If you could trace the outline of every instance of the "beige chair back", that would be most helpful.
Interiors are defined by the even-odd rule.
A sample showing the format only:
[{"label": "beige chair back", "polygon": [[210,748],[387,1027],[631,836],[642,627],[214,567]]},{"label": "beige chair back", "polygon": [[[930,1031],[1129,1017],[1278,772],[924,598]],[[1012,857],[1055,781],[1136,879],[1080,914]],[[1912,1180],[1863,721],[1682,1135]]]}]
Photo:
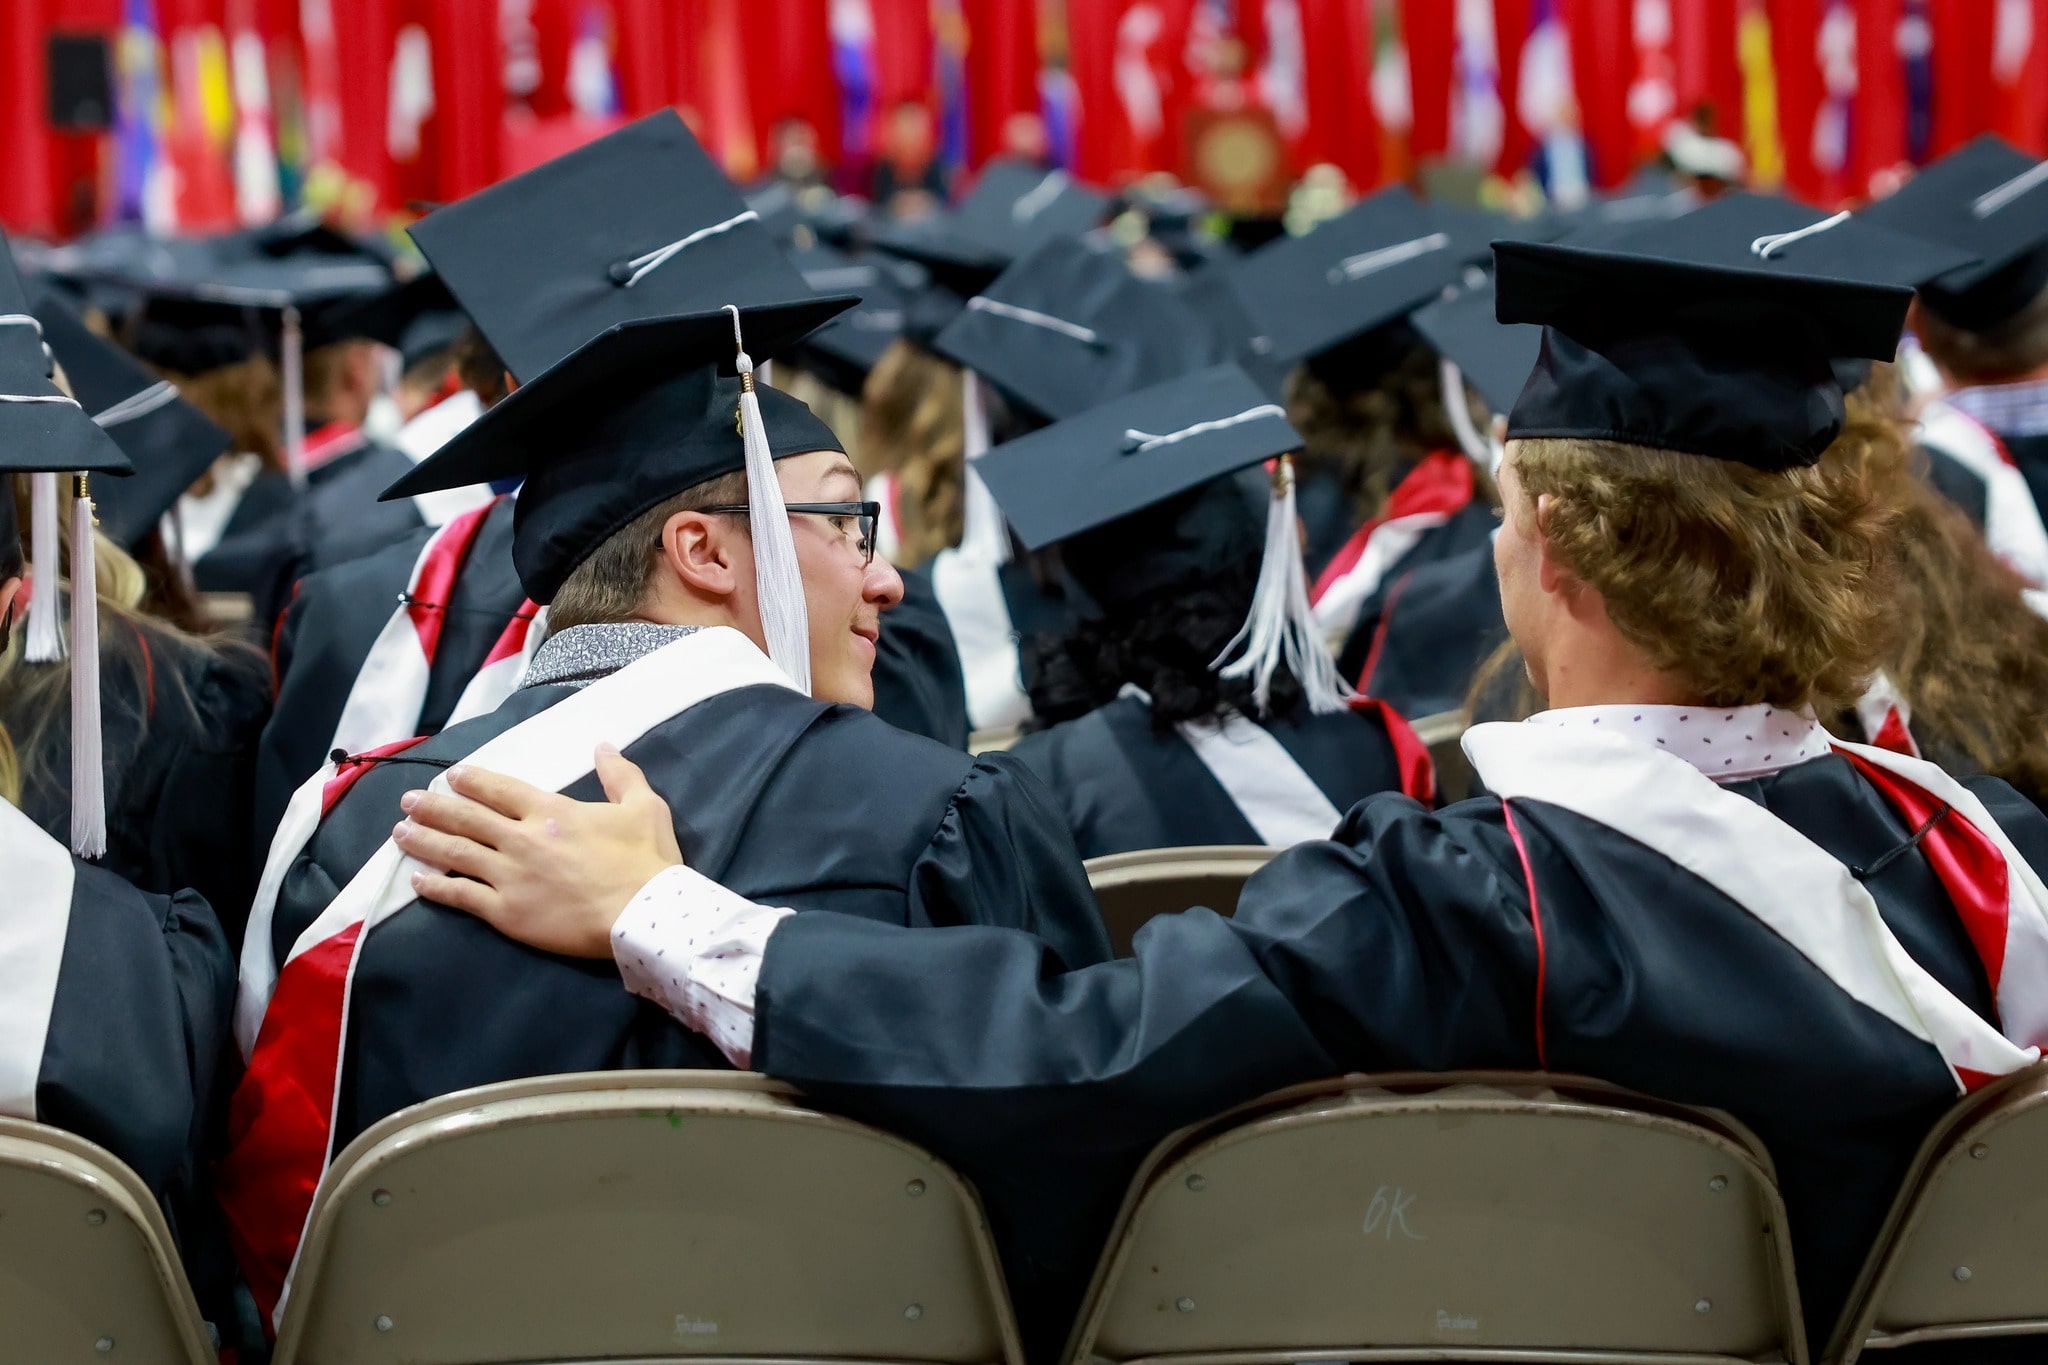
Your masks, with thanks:
[{"label": "beige chair back", "polygon": [[1282,850],[1264,846],[1209,846],[1136,851],[1089,859],[1085,865],[1116,956],[1129,957],[1134,934],[1153,917],[1201,905],[1227,916],[1234,914],[1243,883]]},{"label": "beige chair back", "polygon": [[945,1166],[903,1140],[797,1106],[789,1088],[750,1074],[648,1071],[545,1077],[463,1091],[397,1113],[364,1133],[337,1159],[318,1191],[277,1342],[276,1365],[438,1365],[442,1363],[718,1360],[947,1362],[1018,1365],[1020,1351],[994,1252],[974,1192]]},{"label": "beige chair back", "polygon": [[110,1153],[79,1137],[33,1122],[0,1118],[0,1361],[58,1365],[133,1362],[139,1365],[212,1365],[215,1353],[159,1206],[138,1177]]},{"label": "beige chair back", "polygon": [[[1958,1105],[1927,1139],[1860,1280],[1827,1358],[1845,1365],[1864,1352],[1912,1344],[1977,1337],[2048,1334],[2048,1064],[1995,1084]],[[2040,1358],[2048,1358],[2048,1339],[2042,1340]]]},{"label": "beige chair back", "polygon": [[1470,720],[1463,710],[1454,710],[1423,717],[1411,722],[1418,737],[1429,748],[1436,775],[1439,800],[1446,805],[1463,799],[1473,793],[1475,775],[1459,741]]},{"label": "beige chair back", "polygon": [[1133,1187],[1068,1349],[1072,1362],[1259,1362],[1460,1359],[1603,1362],[1805,1361],[1782,1204],[1761,1145],[1731,1120],[1658,1103],[1591,1081],[1490,1073],[1446,1076],[1355,1077],[1291,1089],[1176,1136],[1154,1152]]}]

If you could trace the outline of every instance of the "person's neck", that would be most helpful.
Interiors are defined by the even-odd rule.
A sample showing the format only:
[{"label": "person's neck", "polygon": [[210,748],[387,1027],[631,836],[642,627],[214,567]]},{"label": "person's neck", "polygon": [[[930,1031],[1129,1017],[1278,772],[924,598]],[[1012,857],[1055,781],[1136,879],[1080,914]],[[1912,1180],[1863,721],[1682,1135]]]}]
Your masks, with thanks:
[{"label": "person's neck", "polygon": [[1550,709],[1626,704],[1643,705],[1698,705],[1702,700],[1693,685],[1673,674],[1653,668],[1634,649],[1620,645],[1608,650],[1579,650],[1547,668],[1539,688]]}]

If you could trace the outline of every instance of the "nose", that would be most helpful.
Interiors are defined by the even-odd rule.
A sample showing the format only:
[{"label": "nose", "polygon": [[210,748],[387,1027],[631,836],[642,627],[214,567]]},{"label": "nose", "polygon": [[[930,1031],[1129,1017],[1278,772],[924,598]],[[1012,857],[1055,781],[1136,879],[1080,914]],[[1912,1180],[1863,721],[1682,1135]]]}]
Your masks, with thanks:
[{"label": "nose", "polygon": [[877,554],[868,567],[863,584],[862,599],[884,611],[894,608],[902,601],[904,594],[903,582],[897,570],[885,557]]}]

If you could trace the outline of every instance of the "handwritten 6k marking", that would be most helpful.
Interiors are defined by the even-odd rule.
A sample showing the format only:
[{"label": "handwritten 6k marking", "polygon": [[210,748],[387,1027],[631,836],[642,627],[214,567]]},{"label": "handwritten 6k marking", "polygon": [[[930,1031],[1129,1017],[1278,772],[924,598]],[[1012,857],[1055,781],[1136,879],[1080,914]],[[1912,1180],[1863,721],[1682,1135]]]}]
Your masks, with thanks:
[{"label": "handwritten 6k marking", "polygon": [[1382,1185],[1375,1192],[1369,1204],[1362,1231],[1369,1237],[1383,1228],[1386,1239],[1393,1240],[1397,1228],[1402,1235],[1411,1240],[1428,1240],[1425,1235],[1415,1231],[1409,1224],[1408,1219],[1418,1196],[1401,1188]]}]

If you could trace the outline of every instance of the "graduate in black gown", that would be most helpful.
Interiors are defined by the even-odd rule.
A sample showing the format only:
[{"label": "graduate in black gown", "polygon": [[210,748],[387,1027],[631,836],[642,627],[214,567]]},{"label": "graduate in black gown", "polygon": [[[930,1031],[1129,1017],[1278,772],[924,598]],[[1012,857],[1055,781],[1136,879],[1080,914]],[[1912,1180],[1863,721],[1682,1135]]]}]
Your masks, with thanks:
[{"label": "graduate in black gown", "polygon": [[[1253,639],[1281,641],[1279,608],[1306,596],[1290,482],[1298,435],[1245,371],[1226,364],[1132,393],[996,449],[980,466],[993,495],[1028,548],[1055,543],[1082,621],[1065,637],[1039,637],[1035,711],[1058,722],[1021,740],[1011,751],[1054,790],[1084,857],[1172,846],[1265,844],[1281,846],[1328,835],[1344,809],[1375,791],[1402,790],[1427,801],[1433,795],[1427,752],[1398,715],[1343,688],[1311,624],[1301,628],[1299,657],[1253,658],[1243,647]],[[1251,467],[1282,460],[1272,476]]]},{"label": "graduate in black gown", "polygon": [[[1945,486],[1966,487],[1973,475],[1982,509],[1978,518],[1993,549],[2036,588],[2048,587],[2048,306],[2048,186],[2035,159],[1988,133],[1927,166],[1897,192],[1858,212],[1860,218],[1955,249],[1974,260],[1922,286],[1909,323],[1948,391],[1920,413],[1923,441],[1967,468],[1967,477],[1944,468]],[[1978,501],[1963,493],[1966,508]]]},{"label": "graduate in black gown", "polygon": [[[439,797],[412,812],[471,832],[432,846],[441,866],[485,881],[429,880],[424,890],[563,951],[615,958],[626,984],[815,1099],[923,1142],[977,1180],[1002,1238],[1015,1301],[1041,1354],[1054,1349],[1138,1157],[1173,1129],[1287,1083],[1348,1071],[1504,1067],[1578,1072],[1737,1115],[1769,1147],[1787,1206],[1809,1340],[1824,1343],[1917,1144],[1963,1092],[2032,1064],[2048,1036],[2048,918],[2048,819],[1997,780],[1956,781],[1931,764],[1829,740],[1810,709],[1856,690],[1876,663],[1887,611],[1887,514],[1858,461],[1833,448],[1844,413],[1828,358],[1891,353],[1911,295],[1899,286],[1850,283],[1896,247],[1891,237],[1838,226],[1826,237],[1685,236],[1676,223],[1656,256],[1519,244],[1498,246],[1501,317],[1547,325],[1541,360],[1510,420],[1497,559],[1508,623],[1551,710],[1526,723],[1474,727],[1464,744],[1489,794],[1434,813],[1391,793],[1358,804],[1332,838],[1285,852],[1248,884],[1232,921],[1200,909],[1151,921],[1133,959],[1063,973],[1027,935],[983,928],[915,935],[845,917],[748,908],[686,868],[668,867],[639,892],[575,893],[578,857],[554,847],[548,902],[522,900],[518,798],[497,791],[498,814]],[[687,940],[708,935],[716,957],[699,962]]]},{"label": "graduate in black gown", "polygon": [[[738,886],[896,925],[999,923],[1026,930],[1069,965],[1106,958],[1107,940],[1063,820],[1035,776],[1005,755],[976,758],[899,730],[869,712],[878,621],[900,594],[893,569],[872,555],[873,511],[831,431],[795,399],[765,386],[715,373],[740,343],[771,354],[847,304],[811,295],[762,230],[744,220],[717,234],[700,230],[737,216],[736,196],[671,111],[430,216],[416,230],[444,277],[508,364],[553,346],[564,356],[477,421],[391,493],[522,476],[511,554],[527,596],[550,607],[555,625],[518,691],[494,712],[372,761],[349,762],[295,799],[273,848],[244,961],[236,1031],[250,1062],[235,1102],[222,1194],[257,1301],[276,1302],[316,1177],[330,1154],[372,1122],[418,1100],[482,1082],[567,1070],[718,1064],[715,1049],[583,964],[532,952],[465,917],[414,901],[389,836],[405,792],[456,762],[481,757],[583,796],[598,791],[593,755],[601,741],[631,753],[690,816],[667,836]],[[609,268],[691,235],[626,291]],[[530,304],[535,280],[576,307],[539,317]],[[718,307],[741,284],[767,301]]]},{"label": "graduate in black gown", "polygon": [[[62,301],[45,295],[31,312],[5,303],[13,277],[0,249],[0,310],[34,319],[6,330],[44,339],[83,411],[112,438],[136,472],[124,478],[100,480],[95,557],[99,780],[107,819],[103,866],[147,892],[167,894],[191,888],[220,909],[234,938],[255,884],[248,818],[252,747],[269,709],[269,681],[257,651],[225,640],[196,636],[142,611],[149,584],[127,551],[148,536],[181,492],[225,447],[225,434],[113,345],[93,335]],[[0,721],[13,735],[18,752],[19,808],[52,835],[63,838],[71,819],[75,780],[71,681],[79,666],[69,621],[68,565],[74,561],[73,488],[52,476],[45,487],[52,544],[38,548],[31,616],[0,661]]]},{"label": "graduate in black gown", "polygon": [[[222,1321],[226,1285],[215,1272],[224,1271],[203,1186],[203,1140],[218,1064],[223,1060],[233,988],[233,956],[218,921],[202,897],[188,890],[149,895],[72,851],[99,854],[105,838],[94,792],[53,831],[21,809],[21,756],[7,723],[0,720],[0,866],[5,876],[6,1029],[0,1031],[0,1114],[55,1125],[102,1146],[131,1168],[160,1201],[209,1313]],[[123,453],[53,381],[36,326],[16,310],[0,333],[0,502],[0,657],[13,666],[25,624],[18,614],[26,566],[13,485],[28,472],[88,475],[104,486],[129,472]],[[4,249],[0,249],[0,313],[14,280]],[[89,683],[79,698],[90,707]]]}]

